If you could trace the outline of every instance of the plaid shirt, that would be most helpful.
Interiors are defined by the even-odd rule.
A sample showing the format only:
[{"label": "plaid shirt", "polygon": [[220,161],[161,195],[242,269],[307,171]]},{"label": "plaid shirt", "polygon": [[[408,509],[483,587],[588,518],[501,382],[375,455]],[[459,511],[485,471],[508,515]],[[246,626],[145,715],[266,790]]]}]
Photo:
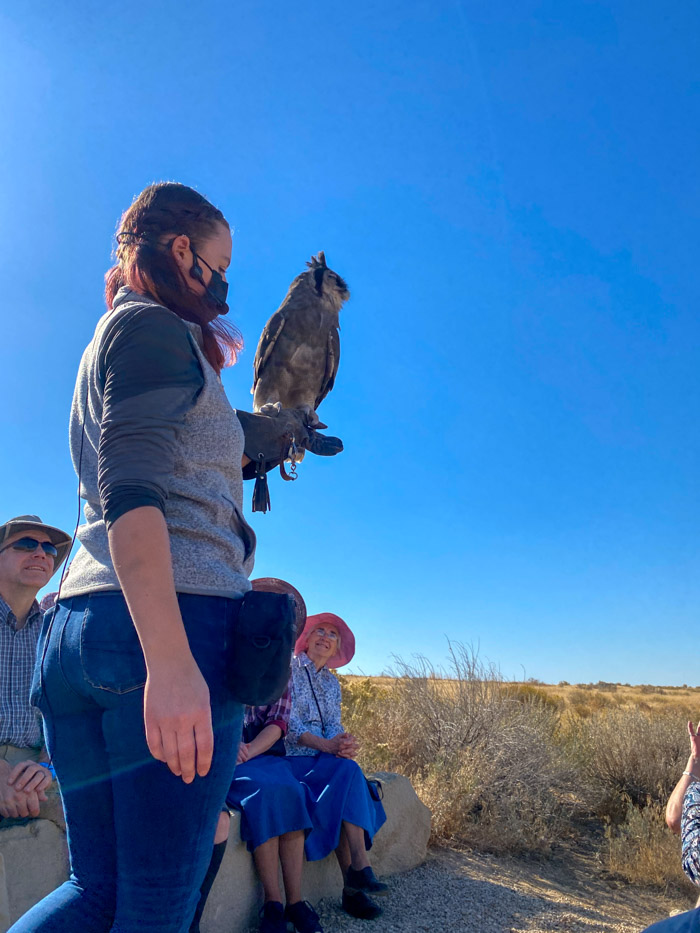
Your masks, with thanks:
[{"label": "plaid shirt", "polygon": [[36,649],[42,621],[42,613],[36,600],[23,627],[17,630],[17,619],[5,600],[0,596],[0,745],[9,744],[22,748],[39,748],[44,744],[38,715],[29,703],[30,690],[36,655]]},{"label": "plaid shirt", "polygon": [[250,731],[256,735],[265,727],[272,724],[277,725],[281,730],[283,736],[287,733],[291,710],[291,695],[289,685],[280,698],[273,704],[265,706],[246,706],[244,712],[244,728],[252,727]]}]

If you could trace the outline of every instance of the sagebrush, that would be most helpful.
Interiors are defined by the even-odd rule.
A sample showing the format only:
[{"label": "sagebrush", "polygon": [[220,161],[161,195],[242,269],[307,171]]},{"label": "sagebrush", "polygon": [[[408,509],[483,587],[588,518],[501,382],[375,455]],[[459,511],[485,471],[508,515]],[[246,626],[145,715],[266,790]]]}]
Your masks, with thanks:
[{"label": "sagebrush", "polygon": [[490,852],[546,853],[558,842],[594,824],[607,827],[602,855],[610,870],[638,883],[683,887],[679,841],[664,824],[663,808],[687,758],[686,709],[664,693],[656,695],[664,707],[651,707],[644,701],[652,694],[645,690],[631,702],[621,685],[605,683],[549,688],[533,681],[522,684],[508,683],[469,646],[451,644],[448,670],[437,669],[422,657],[409,662],[397,658],[387,676],[380,678],[343,677],[343,723],[361,742],[360,762],[366,772],[387,770],[406,774],[431,810],[433,841],[467,845]]}]

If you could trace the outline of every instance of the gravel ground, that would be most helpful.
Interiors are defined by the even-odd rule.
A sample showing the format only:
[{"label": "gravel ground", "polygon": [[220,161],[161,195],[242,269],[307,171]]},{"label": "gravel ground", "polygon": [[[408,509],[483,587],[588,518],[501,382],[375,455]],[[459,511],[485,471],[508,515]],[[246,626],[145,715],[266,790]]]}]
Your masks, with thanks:
[{"label": "gravel ground", "polygon": [[380,900],[384,913],[374,921],[359,921],[345,914],[336,900],[323,899],[317,907],[325,932],[348,931],[356,933],[433,933],[446,930],[485,933],[543,933],[553,931],[564,933],[638,933],[649,924],[668,915],[673,907],[687,909],[688,905],[674,902],[609,881],[585,863],[575,864],[570,860],[563,864],[492,858],[447,850],[432,850],[427,862],[413,871],[387,879],[391,886],[388,896]]}]

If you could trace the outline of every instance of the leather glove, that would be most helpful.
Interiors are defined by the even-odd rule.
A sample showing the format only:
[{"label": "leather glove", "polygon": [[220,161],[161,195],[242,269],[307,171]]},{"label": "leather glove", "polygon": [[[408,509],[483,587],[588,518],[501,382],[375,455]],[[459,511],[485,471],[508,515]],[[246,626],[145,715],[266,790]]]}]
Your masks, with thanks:
[{"label": "leather glove", "polygon": [[244,453],[252,461],[243,468],[243,479],[254,479],[260,470],[260,455],[263,455],[262,468],[267,472],[282,463],[288,457],[292,439],[298,448],[302,448],[320,456],[334,456],[343,450],[343,443],[339,438],[325,435],[318,432],[309,424],[306,412],[299,409],[281,409],[270,414],[252,413],[237,410],[236,413],[245,435]]}]

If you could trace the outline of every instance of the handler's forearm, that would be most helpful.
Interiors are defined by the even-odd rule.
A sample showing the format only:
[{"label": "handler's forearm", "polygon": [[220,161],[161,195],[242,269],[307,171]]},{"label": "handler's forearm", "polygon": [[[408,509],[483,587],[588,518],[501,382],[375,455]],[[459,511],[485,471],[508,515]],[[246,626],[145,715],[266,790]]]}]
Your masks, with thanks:
[{"label": "handler's forearm", "polygon": [[249,754],[248,760],[259,755],[263,754],[269,750],[282,735],[282,729],[278,726],[274,724],[270,724],[262,729],[261,731],[247,746]]},{"label": "handler's forearm", "polygon": [[114,566],[142,646],[147,668],[173,660],[182,660],[191,655],[175,592],[168,532],[164,516],[157,507],[143,506],[127,512],[120,516],[109,529],[109,543]]},{"label": "handler's forearm", "polygon": [[324,752],[328,750],[328,740],[325,739],[307,731],[303,733],[299,736],[298,743],[299,745],[311,748],[317,751]]}]

